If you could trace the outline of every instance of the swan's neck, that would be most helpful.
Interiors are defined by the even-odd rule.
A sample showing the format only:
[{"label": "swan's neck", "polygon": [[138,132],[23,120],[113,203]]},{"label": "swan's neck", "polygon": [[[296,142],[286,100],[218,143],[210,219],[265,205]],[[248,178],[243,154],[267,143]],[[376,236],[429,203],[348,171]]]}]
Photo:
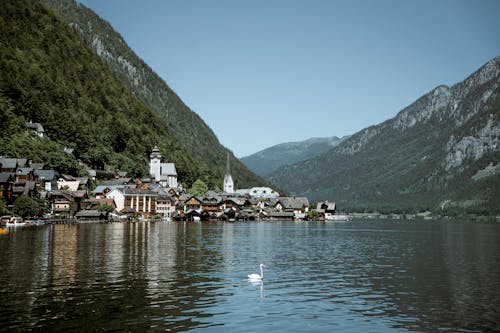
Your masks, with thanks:
[{"label": "swan's neck", "polygon": [[264,276],[263,272],[263,268],[261,265],[260,270],[261,274],[261,278],[265,277]]}]

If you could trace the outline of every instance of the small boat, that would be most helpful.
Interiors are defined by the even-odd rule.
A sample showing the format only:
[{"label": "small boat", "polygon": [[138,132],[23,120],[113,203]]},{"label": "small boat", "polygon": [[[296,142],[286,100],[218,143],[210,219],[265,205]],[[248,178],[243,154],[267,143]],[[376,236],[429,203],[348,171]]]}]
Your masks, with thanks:
[{"label": "small boat", "polygon": [[8,228],[0,227],[0,235],[5,235],[9,233],[9,229]]},{"label": "small boat", "polygon": [[30,224],[25,222],[24,222],[21,217],[17,217],[13,216],[15,217],[11,217],[9,222],[6,223],[6,226],[8,227],[12,227],[25,226]]}]

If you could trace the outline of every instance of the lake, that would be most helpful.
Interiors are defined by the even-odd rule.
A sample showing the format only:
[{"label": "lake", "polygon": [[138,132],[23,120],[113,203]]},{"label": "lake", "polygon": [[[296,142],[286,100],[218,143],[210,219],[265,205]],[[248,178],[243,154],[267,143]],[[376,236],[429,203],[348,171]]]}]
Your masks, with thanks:
[{"label": "lake", "polygon": [[[300,222],[202,223],[130,223],[59,225],[36,227],[19,227],[0,237],[0,331],[118,331],[145,332],[168,331],[235,332],[405,332],[481,332],[500,331],[500,224],[473,222],[360,220],[347,223]],[[260,263],[265,263],[263,283],[247,280],[247,274],[258,273]]]}]

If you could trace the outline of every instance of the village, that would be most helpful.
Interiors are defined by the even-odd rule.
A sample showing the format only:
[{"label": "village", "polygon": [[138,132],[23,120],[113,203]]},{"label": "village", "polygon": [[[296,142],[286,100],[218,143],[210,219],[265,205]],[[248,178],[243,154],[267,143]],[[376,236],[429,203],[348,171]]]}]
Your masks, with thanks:
[{"label": "village", "polygon": [[[138,179],[131,178],[124,172],[101,172],[97,170],[87,169],[88,177],[78,177],[58,173],[53,170],[46,169],[44,163],[32,163],[29,159],[0,157],[0,198],[4,201],[6,209],[10,211],[18,198],[25,196],[39,200],[44,208],[34,216],[25,216],[23,221],[11,214],[2,216],[2,224],[13,223],[27,223],[31,220],[53,220],[81,222],[134,221],[156,220],[161,221],[219,221],[292,220],[322,219],[335,215],[335,203],[321,202],[312,210],[306,197],[282,197],[274,190],[268,187],[256,187],[245,189],[235,189],[228,156],[222,191],[207,191],[203,195],[190,193],[178,181],[175,163],[163,163],[159,148],[155,146],[150,155],[150,177]],[[43,128],[40,124],[28,123],[27,127],[32,129],[38,135],[43,135]]]}]

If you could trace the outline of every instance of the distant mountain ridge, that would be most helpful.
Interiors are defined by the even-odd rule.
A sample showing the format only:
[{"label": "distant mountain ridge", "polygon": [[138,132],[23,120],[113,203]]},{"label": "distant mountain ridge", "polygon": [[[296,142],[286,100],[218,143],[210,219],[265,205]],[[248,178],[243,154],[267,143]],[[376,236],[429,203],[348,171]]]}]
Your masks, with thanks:
[{"label": "distant mountain ridge", "polygon": [[291,142],[275,145],[248,156],[239,159],[244,164],[251,170],[257,174],[264,177],[269,175],[278,168],[283,166],[292,164],[315,157],[331,149],[347,138],[347,136],[340,138],[335,136],[322,138],[317,137],[308,139],[303,141]]},{"label": "distant mountain ridge", "polygon": [[[224,175],[226,155],[228,151],[218,140],[215,134],[199,116],[189,108],[161,78],[130,49],[120,34],[113,29],[111,25],[102,19],[90,9],[74,0],[40,0],[46,5],[63,17],[68,23],[73,28],[120,79],[142,102],[167,124],[168,128],[176,137],[176,145],[189,152],[189,161],[178,158],[180,177],[190,184],[199,178],[208,183],[210,187],[222,186],[222,179]],[[235,187],[247,187],[261,185],[269,185],[267,181],[255,175],[249,170],[230,152],[231,169],[236,183]],[[160,146],[164,158],[171,161],[175,159],[168,150]],[[193,172],[182,174],[184,170],[192,169],[194,165],[198,168]]]},{"label": "distant mountain ridge", "polygon": [[439,86],[404,109],[393,118],[382,123],[359,131],[333,149],[315,158],[276,170],[268,179],[294,194],[307,195],[312,200],[332,200],[349,209],[434,209],[443,211],[457,209],[469,211],[488,212],[500,210],[498,203],[500,189],[500,56],[491,60],[462,82],[451,87]]}]

